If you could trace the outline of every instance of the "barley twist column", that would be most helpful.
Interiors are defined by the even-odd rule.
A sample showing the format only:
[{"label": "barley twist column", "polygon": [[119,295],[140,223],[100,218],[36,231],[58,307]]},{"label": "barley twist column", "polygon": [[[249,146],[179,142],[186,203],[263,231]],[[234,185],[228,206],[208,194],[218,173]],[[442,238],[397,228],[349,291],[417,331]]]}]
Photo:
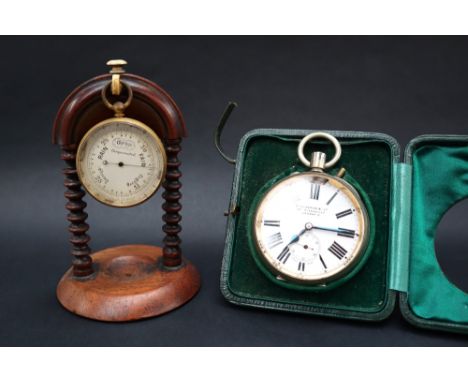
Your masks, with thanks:
[{"label": "barley twist column", "polygon": [[181,216],[179,213],[182,207],[179,201],[181,197],[180,189],[182,185],[180,181],[181,173],[179,170],[180,162],[178,158],[178,154],[181,149],[180,143],[182,139],[166,139],[167,167],[166,177],[163,183],[164,190],[163,197],[165,201],[163,204],[163,209],[165,213],[163,217],[164,224],[163,229],[166,235],[164,239],[163,258],[163,264],[167,267],[178,267],[182,262],[182,258],[180,245],[181,241],[179,234],[181,230],[179,223],[181,220]]},{"label": "barley twist column", "polygon": [[68,229],[71,234],[70,241],[72,245],[71,254],[73,257],[73,275],[76,277],[84,277],[93,274],[92,260],[90,256],[91,251],[88,245],[90,238],[86,233],[90,226],[85,222],[88,216],[84,210],[87,204],[82,199],[85,194],[82,188],[76,169],[76,148],[62,148],[61,159],[65,162],[67,166],[63,171],[65,178],[64,184],[67,189],[64,196],[69,200],[66,204],[66,208],[69,212],[66,219],[70,222]]}]

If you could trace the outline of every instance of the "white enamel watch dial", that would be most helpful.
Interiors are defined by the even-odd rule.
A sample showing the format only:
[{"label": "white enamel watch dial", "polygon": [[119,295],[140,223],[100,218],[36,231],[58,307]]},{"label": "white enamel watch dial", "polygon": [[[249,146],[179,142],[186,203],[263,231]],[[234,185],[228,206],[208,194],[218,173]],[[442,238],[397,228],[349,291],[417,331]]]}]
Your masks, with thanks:
[{"label": "white enamel watch dial", "polygon": [[302,283],[323,284],[342,276],[352,269],[365,250],[368,238],[368,216],[360,197],[351,186],[340,178],[318,172],[312,171],[290,176],[270,189],[260,202],[254,218],[254,236],[257,247],[263,261],[273,273],[282,278]]},{"label": "white enamel watch dial", "polygon": [[157,135],[149,127],[138,121],[130,118],[113,118],[101,122],[90,129],[82,139],[77,152],[77,171],[83,185],[90,194],[99,201],[105,204],[117,207],[129,207],[142,203],[156,192],[164,177],[167,161],[164,147]]}]

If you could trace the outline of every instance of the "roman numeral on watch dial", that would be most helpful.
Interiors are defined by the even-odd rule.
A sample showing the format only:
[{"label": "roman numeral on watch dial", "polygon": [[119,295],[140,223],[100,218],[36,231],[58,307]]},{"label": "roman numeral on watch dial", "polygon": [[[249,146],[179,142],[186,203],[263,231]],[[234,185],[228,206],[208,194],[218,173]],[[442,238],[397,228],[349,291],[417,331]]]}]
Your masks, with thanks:
[{"label": "roman numeral on watch dial", "polygon": [[283,243],[283,240],[280,232],[279,232],[272,235],[267,238],[267,243],[270,249],[271,249]]},{"label": "roman numeral on watch dial", "polygon": [[319,257],[319,258],[325,270],[326,268],[327,270],[327,266],[324,260],[320,254]]},{"label": "roman numeral on watch dial", "polygon": [[347,255],[347,250],[345,249],[339,244],[335,241],[334,241],[332,245],[327,249],[340,260],[345,257],[346,253]]},{"label": "roman numeral on watch dial", "polygon": [[311,184],[310,197],[311,199],[318,200],[320,195],[320,191],[321,185],[318,183],[316,183],[312,182]]},{"label": "roman numeral on watch dial", "polygon": [[278,260],[284,264],[286,263],[289,258],[291,254],[289,248],[287,247],[278,255],[277,260]]},{"label": "roman numeral on watch dial", "polygon": [[330,204],[335,198],[338,195],[339,191],[338,189],[331,197],[327,202],[326,204],[329,205],[330,205]]},{"label": "roman numeral on watch dial", "polygon": [[269,226],[280,227],[280,220],[264,220],[263,223],[265,226]]},{"label": "roman numeral on watch dial", "polygon": [[303,271],[301,272],[305,271],[305,263],[303,262],[299,262],[298,265],[298,271]]},{"label": "roman numeral on watch dial", "polygon": [[352,214],[354,212],[350,209],[346,209],[348,210],[345,210],[336,214],[336,218],[339,219]]}]

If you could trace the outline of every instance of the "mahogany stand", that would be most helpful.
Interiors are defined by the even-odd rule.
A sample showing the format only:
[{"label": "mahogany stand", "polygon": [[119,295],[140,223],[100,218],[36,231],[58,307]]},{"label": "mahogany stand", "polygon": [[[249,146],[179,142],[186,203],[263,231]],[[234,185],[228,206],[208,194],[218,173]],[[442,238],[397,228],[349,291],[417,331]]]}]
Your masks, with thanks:
[{"label": "mahogany stand", "polygon": [[188,262],[176,270],[168,270],[163,266],[162,249],[158,247],[139,245],[129,245],[102,250],[92,256],[93,262],[98,270],[89,279],[79,280],[73,276],[73,268],[69,269],[62,278],[57,289],[57,296],[62,305],[71,312],[89,318],[105,321],[128,321],[160,315],[176,308],[182,305],[193,297],[197,290],[194,285],[199,285],[199,278],[198,273],[194,266]]},{"label": "mahogany stand", "polygon": [[99,121],[113,117],[112,112],[103,105],[100,96],[101,89],[109,83],[112,75],[103,75],[86,82],[73,91],[65,100],[58,112],[53,129],[53,143],[60,144],[62,151],[62,158],[67,166],[64,170],[67,204],[70,238],[72,246],[73,265],[60,280],[57,289],[58,300],[68,310],[81,316],[104,321],[130,321],[160,315],[181,306],[192,298],[200,289],[200,278],[197,270],[190,262],[182,257],[179,234],[181,230],[179,223],[181,219],[180,166],[179,156],[181,139],[187,135],[181,112],[170,96],[156,84],[136,75],[122,74],[121,78],[133,89],[133,100],[126,112],[127,116],[141,121],[152,128],[165,144],[168,166],[164,183],[163,228],[165,235],[163,248],[145,245],[130,245],[110,248],[92,254],[88,244],[90,238],[87,234],[89,227],[86,221],[88,215],[84,211],[86,204],[83,200],[85,193],[77,174],[75,159],[77,146],[85,133]]}]

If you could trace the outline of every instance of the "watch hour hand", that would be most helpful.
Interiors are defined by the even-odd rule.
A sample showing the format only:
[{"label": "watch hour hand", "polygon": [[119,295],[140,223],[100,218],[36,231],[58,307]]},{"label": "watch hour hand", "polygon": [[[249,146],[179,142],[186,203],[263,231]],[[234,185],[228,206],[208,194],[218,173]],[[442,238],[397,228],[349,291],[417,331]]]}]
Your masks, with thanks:
[{"label": "watch hour hand", "polygon": [[280,253],[282,253],[286,251],[290,245],[298,241],[300,237],[306,230],[307,229],[303,229],[300,233],[294,236],[293,237],[289,243],[282,249]]},{"label": "watch hour hand", "polygon": [[287,245],[288,246],[298,241],[299,239],[306,230],[305,227],[299,234],[295,235],[292,239]]},{"label": "watch hour hand", "polygon": [[298,241],[303,234],[307,231],[312,230],[310,229],[314,228],[311,223],[306,223],[305,228],[301,230],[301,232],[294,236],[293,237],[289,243],[283,248],[281,252],[285,251],[290,245]]}]

